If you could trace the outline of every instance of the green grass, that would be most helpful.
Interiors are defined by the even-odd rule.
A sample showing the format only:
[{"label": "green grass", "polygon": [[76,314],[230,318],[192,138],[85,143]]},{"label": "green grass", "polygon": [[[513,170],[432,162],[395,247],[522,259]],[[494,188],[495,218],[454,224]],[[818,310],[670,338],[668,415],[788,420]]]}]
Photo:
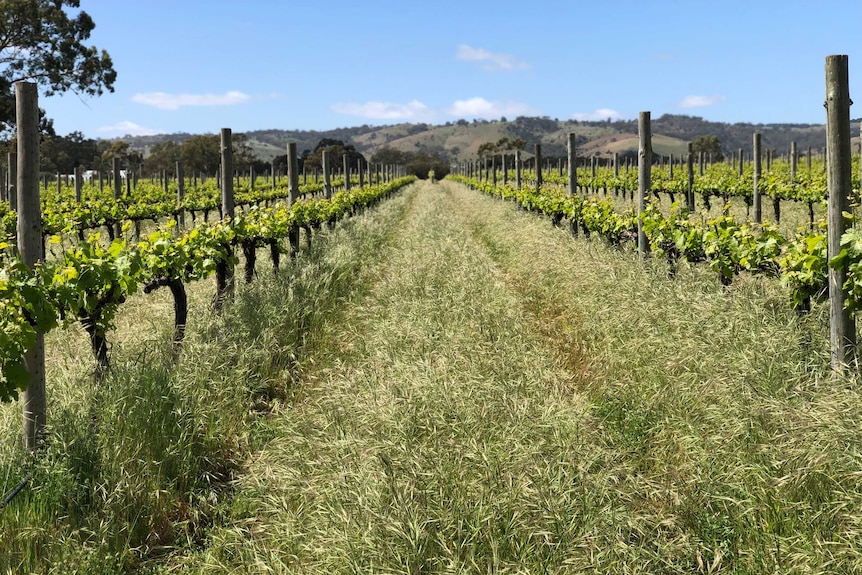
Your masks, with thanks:
[{"label": "green grass", "polygon": [[27,464],[20,445],[20,404],[4,405],[0,413],[4,439],[0,448],[0,489],[9,490],[30,468],[34,481],[8,508],[0,511],[0,572],[112,573],[140,570],[179,547],[192,548],[202,542],[207,529],[221,520],[231,499],[233,477],[242,472],[247,456],[266,442],[270,407],[295,391],[293,374],[315,334],[355,290],[362,290],[363,271],[399,220],[405,199],[399,197],[377,211],[339,224],[333,232],[325,232],[293,263],[284,261],[281,273],[274,278],[265,257],[258,261],[259,278],[249,286],[238,283],[234,300],[220,316],[210,311],[211,281],[193,285],[190,290],[191,313],[184,349],[176,358],[171,347],[172,307],[168,293],[136,296],[123,307],[113,334],[112,369],[97,388],[91,378],[93,364],[85,334],[74,328],[52,333],[47,343],[48,407],[49,428],[47,446],[34,464]]},{"label": "green grass", "polygon": [[[37,468],[35,485],[0,515],[0,559],[6,572],[312,573],[862,573],[862,438],[858,382],[831,378],[825,308],[818,305],[808,317],[796,317],[777,281],[742,274],[726,289],[706,266],[682,265],[672,281],[662,261],[639,261],[633,251],[570,235],[547,221],[454,183],[421,183],[375,212],[342,225],[277,279],[266,273],[251,288],[240,287],[231,312],[219,318],[205,311],[210,285],[196,293],[196,318],[180,363],[168,361],[170,308],[156,300],[134,301],[119,321],[115,371],[96,394],[74,349],[87,350],[79,333],[54,342],[53,380],[67,382],[53,394],[53,436],[48,455]],[[0,419],[9,438],[0,451],[0,476],[10,485],[19,475],[17,405]],[[105,406],[94,430],[88,413],[93,404]]]},{"label": "green grass", "polygon": [[660,262],[639,263],[632,251],[611,249],[599,241],[574,240],[545,221],[454,184],[442,183],[417,195],[393,250],[381,263],[372,289],[325,332],[325,341],[304,371],[303,394],[273,414],[273,440],[255,456],[239,482],[230,519],[211,533],[204,550],[170,561],[166,571],[185,573],[271,572],[276,573],[828,573],[861,571],[859,401],[851,383],[831,380],[821,308],[808,318],[795,317],[777,283],[745,276],[725,290],[705,267],[683,267],[675,281],[669,281]]}]

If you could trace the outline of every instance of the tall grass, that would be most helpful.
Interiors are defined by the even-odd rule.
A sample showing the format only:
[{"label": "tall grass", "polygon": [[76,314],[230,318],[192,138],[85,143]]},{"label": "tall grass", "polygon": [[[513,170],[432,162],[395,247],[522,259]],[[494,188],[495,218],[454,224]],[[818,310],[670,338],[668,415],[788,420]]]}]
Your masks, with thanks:
[{"label": "tall grass", "polygon": [[265,421],[274,406],[295,391],[295,374],[315,336],[354,292],[363,290],[363,273],[400,219],[406,201],[399,197],[375,212],[340,223],[334,231],[322,233],[294,262],[283,264],[278,277],[265,269],[267,261],[258,261],[259,275],[251,286],[238,283],[232,303],[218,316],[208,306],[213,287],[205,281],[190,288],[190,321],[183,350],[176,356],[171,344],[171,310],[168,293],[136,296],[123,307],[113,339],[112,368],[97,387],[91,378],[92,364],[85,335],[74,328],[52,333],[47,343],[48,405],[49,430],[45,449],[32,461],[21,450],[19,404],[4,406],[0,412],[0,488],[4,493],[28,472],[33,478],[28,487],[0,514],[0,573],[107,573],[140,570],[178,548],[192,548],[202,543],[207,529],[221,521],[230,503],[234,478],[242,471],[249,453],[262,447],[269,438]]},{"label": "tall grass", "polygon": [[708,268],[684,266],[672,282],[660,261],[640,263],[631,251],[610,248],[599,240],[578,239],[511,205],[446,182],[421,188],[393,245],[374,272],[370,289],[345,308],[343,320],[325,327],[323,341],[302,369],[301,394],[274,410],[267,424],[272,438],[237,479],[233,507],[200,550],[168,561],[164,571],[192,573],[826,573],[862,571],[859,403],[854,381],[834,381],[829,373],[823,309],[798,319],[776,282],[745,276],[725,290]]}]

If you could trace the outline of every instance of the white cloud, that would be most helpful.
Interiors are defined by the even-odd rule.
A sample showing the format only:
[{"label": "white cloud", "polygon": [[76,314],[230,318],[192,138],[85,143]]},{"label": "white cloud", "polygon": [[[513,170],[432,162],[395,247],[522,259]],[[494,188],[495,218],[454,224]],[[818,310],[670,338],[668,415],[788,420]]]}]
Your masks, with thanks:
[{"label": "white cloud", "polygon": [[527,68],[527,63],[508,54],[496,53],[480,48],[474,48],[465,44],[460,44],[456,56],[457,59],[470,62],[478,62],[483,69],[490,70],[513,70]]},{"label": "white cloud", "polygon": [[241,104],[251,100],[251,96],[238,91],[230,91],[223,94],[170,94],[161,92],[137,93],[132,97],[132,101],[164,110],[175,110],[185,106],[221,106]]},{"label": "white cloud", "polygon": [[373,119],[392,120],[415,120],[423,118],[429,115],[429,108],[424,104],[416,99],[406,104],[387,102],[372,101],[365,103],[335,103],[330,108],[337,113]]},{"label": "white cloud", "polygon": [[722,103],[726,101],[726,96],[703,96],[691,95],[686,97],[675,105],[679,108],[691,108],[706,107]]},{"label": "white cloud", "polygon": [[571,116],[572,119],[580,121],[603,121],[609,118],[612,120],[617,120],[622,119],[622,115],[618,111],[608,108],[600,108],[588,113],[576,113]]},{"label": "white cloud", "polygon": [[138,136],[155,135],[159,131],[145,127],[130,121],[121,121],[114,124],[105,126],[98,128],[98,132],[111,133],[119,135],[127,135]]},{"label": "white cloud", "polygon": [[538,111],[527,104],[512,102],[489,101],[480,97],[475,97],[468,99],[455,101],[451,106],[432,108],[417,100],[405,104],[389,102],[372,101],[364,103],[335,103],[330,108],[337,113],[378,120],[432,121],[445,117],[470,118],[481,118],[492,119],[504,116],[537,115]]},{"label": "white cloud", "polygon": [[457,100],[452,106],[445,110],[446,115],[457,117],[474,117],[490,119],[505,116],[538,115],[539,111],[526,104],[515,102],[509,102],[489,101],[480,97],[476,97],[465,100]]}]

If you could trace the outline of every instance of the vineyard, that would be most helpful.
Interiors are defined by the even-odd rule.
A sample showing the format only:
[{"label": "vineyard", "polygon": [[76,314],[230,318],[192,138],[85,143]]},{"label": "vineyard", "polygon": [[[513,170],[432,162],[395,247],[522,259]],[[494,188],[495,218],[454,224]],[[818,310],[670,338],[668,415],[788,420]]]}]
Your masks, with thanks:
[{"label": "vineyard", "polygon": [[[688,203],[688,181],[685,169],[653,167],[650,184],[651,197],[643,216],[644,229],[654,254],[667,260],[671,275],[681,259],[690,263],[705,262],[715,271],[724,285],[729,285],[737,274],[744,271],[776,278],[788,288],[789,304],[800,310],[810,309],[812,299],[824,299],[827,291],[827,269],[825,208],[826,170],[822,160],[791,175],[791,163],[774,163],[761,182],[764,195],[776,206],[772,223],[752,225],[750,216],[753,186],[753,167],[749,165],[740,170],[728,164],[718,164],[708,167],[701,176],[694,177],[692,191],[703,206],[702,210],[691,209]],[[633,201],[638,188],[637,171],[621,174],[612,168],[601,168],[590,173],[577,175],[578,193],[568,194],[568,172],[544,176],[541,188],[537,188],[535,171],[523,171],[523,187],[517,188],[514,170],[507,175],[507,185],[492,183],[494,177],[472,178],[462,173],[454,178],[486,193],[516,202],[525,209],[548,215],[558,224],[565,218],[570,224],[572,233],[596,234],[616,246],[637,241],[638,219],[637,206]],[[850,270],[845,287],[850,292],[851,310],[860,308],[862,292],[862,232],[854,226],[843,235],[841,256],[847,258]],[[857,155],[853,161],[853,206],[860,203],[860,163]],[[783,226],[781,218],[781,202],[792,205],[792,209],[785,209]]]},{"label": "vineyard", "polygon": [[862,306],[862,158],[850,154],[849,121],[849,100],[834,95],[827,71],[828,155],[762,159],[758,133],[751,159],[652,158],[649,111],[639,117],[638,164],[579,159],[570,133],[567,169],[542,163],[541,149],[457,165],[443,181],[407,176],[401,166],[360,167],[334,175],[327,152],[322,155],[323,181],[300,181],[295,144],[289,144],[285,177],[246,177],[234,171],[231,131],[223,128],[218,175],[151,179],[122,176],[116,160],[109,178],[48,181],[39,171],[37,107],[19,83],[19,150],[0,218],[5,240],[0,245],[0,446],[0,573],[739,573],[862,573],[862,448],[854,315]]}]

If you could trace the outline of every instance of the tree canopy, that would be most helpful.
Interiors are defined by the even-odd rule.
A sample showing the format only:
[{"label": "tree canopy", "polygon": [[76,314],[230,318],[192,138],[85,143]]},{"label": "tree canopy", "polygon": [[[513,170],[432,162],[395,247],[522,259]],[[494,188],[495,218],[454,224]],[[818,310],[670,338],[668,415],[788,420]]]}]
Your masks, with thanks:
[{"label": "tree canopy", "polygon": [[309,169],[321,168],[322,164],[322,155],[324,149],[328,151],[330,160],[332,166],[341,166],[343,154],[347,153],[349,162],[351,166],[356,166],[358,161],[365,162],[365,158],[355,148],[353,144],[345,144],[343,141],[330,138],[324,138],[319,141],[314,150],[307,154],[303,152],[302,159],[303,165]]},{"label": "tree canopy", "polygon": [[35,82],[46,96],[69,91],[90,96],[99,96],[106,90],[112,92],[116,76],[112,61],[107,52],[85,44],[96,24],[85,11],[78,11],[71,17],[66,8],[79,9],[80,0],[0,0],[0,11],[3,17],[0,23],[0,123],[6,130],[15,124],[15,109],[13,84],[18,81]]},{"label": "tree canopy", "polygon": [[705,155],[710,156],[710,154],[715,161],[722,161],[724,158],[722,152],[721,142],[717,136],[713,135],[707,135],[703,136],[698,136],[692,140],[692,151],[695,153],[703,152]]},{"label": "tree canopy", "polygon": [[514,138],[502,137],[496,142],[486,142],[480,145],[477,151],[480,158],[490,157],[511,151],[519,150],[523,150],[526,144],[525,140],[521,138]]}]

